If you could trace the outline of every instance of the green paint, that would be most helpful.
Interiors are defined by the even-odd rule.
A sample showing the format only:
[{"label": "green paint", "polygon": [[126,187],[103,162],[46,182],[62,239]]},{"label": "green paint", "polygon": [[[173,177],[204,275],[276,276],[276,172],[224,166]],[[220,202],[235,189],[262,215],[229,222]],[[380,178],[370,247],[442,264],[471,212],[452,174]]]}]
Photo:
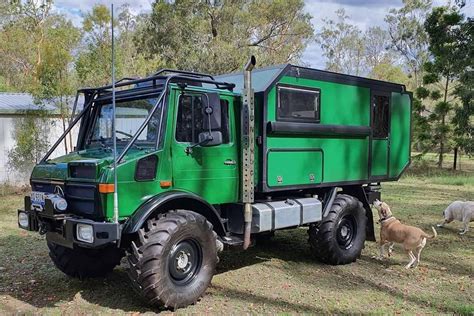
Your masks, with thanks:
[{"label": "green paint", "polygon": [[387,176],[388,172],[387,168],[388,168],[388,139],[374,139],[372,142],[372,159],[371,176]]},{"label": "green paint", "polygon": [[268,182],[269,186],[282,186],[308,184],[317,184],[322,182],[322,151],[317,151],[303,150],[287,151],[275,150],[268,153]]},{"label": "green paint", "polygon": [[392,93],[391,110],[391,122],[390,145],[390,177],[396,177],[400,175],[405,167],[410,163],[410,133],[411,111],[411,102],[409,96],[406,94],[402,95],[397,93]]}]

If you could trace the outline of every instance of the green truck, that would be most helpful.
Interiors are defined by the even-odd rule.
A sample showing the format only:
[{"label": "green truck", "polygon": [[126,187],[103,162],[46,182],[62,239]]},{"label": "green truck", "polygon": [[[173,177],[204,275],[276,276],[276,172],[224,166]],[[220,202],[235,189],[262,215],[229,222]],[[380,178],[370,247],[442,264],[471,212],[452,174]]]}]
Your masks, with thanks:
[{"label": "green truck", "polygon": [[[380,182],[397,180],[410,163],[411,110],[412,96],[403,85],[296,66],[288,64],[253,70],[256,59],[252,56],[242,72],[217,76],[165,69],[145,78],[119,80],[113,85],[79,90],[85,101],[80,111],[76,100],[70,126],[34,169],[31,176],[32,193],[24,198],[24,208],[18,211],[18,223],[21,228],[45,234],[51,258],[56,267],[69,276],[82,278],[102,276],[110,272],[127,256],[132,284],[150,304],[172,308],[183,307],[196,302],[210,284],[218,259],[218,253],[226,249],[246,249],[262,236],[267,236],[280,229],[308,227],[309,245],[319,261],[334,265],[351,263],[358,258],[366,240],[375,241],[371,203],[380,196]],[[77,141],[73,151],[65,155],[55,156],[57,149],[73,132]]]}]

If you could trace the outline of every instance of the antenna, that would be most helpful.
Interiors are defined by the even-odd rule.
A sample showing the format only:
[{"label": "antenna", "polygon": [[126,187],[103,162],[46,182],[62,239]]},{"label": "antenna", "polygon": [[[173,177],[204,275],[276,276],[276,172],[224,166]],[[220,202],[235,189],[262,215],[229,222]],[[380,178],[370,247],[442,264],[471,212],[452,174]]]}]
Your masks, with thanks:
[{"label": "antenna", "polygon": [[118,210],[118,192],[117,169],[117,154],[116,131],[116,113],[115,90],[115,64],[114,29],[114,7],[111,3],[111,35],[112,57],[112,63],[111,67],[112,73],[112,96],[113,118],[113,123],[112,125],[113,129],[112,133],[113,141],[113,153],[114,157],[113,161],[114,179],[113,207],[114,213],[114,217],[113,218],[115,223],[118,223],[118,217],[119,219]]}]

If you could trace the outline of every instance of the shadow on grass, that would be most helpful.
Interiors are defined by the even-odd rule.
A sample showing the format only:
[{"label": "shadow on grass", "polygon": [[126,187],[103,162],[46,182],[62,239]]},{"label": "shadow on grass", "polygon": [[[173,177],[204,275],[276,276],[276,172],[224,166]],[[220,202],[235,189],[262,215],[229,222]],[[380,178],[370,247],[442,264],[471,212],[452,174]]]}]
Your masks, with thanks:
[{"label": "shadow on grass", "polygon": [[[260,295],[254,293],[250,293],[238,290],[220,286],[213,285],[213,288],[225,294],[226,297],[242,301],[249,303],[273,306],[279,308],[286,310],[291,310],[292,312],[303,313],[320,314],[327,313],[327,311],[317,307],[304,304],[297,304],[280,299],[273,299]],[[344,311],[331,310],[332,313],[344,313]]]},{"label": "shadow on grass", "polygon": [[[9,295],[36,308],[55,307],[59,304],[76,300],[79,292],[81,298],[91,304],[127,312],[158,312],[158,309],[146,305],[130,286],[124,263],[106,278],[80,280],[69,278],[56,269],[49,259],[45,242],[42,238],[27,236],[10,236],[0,238],[0,265],[3,269],[0,278],[0,295]],[[285,263],[274,267],[308,285],[308,290],[317,285],[322,291],[348,291],[351,287],[366,290],[373,289],[415,304],[421,307],[429,306],[447,312],[456,312],[456,309],[442,302],[431,302],[426,296],[430,295],[429,290],[421,296],[416,293],[409,295],[399,287],[389,285],[385,282],[377,282],[377,275],[384,277],[386,268],[395,265],[399,266],[401,262],[390,261],[383,264],[364,255],[355,265],[338,267],[328,266],[315,261],[308,246],[306,230],[301,229],[290,231],[277,232],[273,240],[261,243],[246,251],[228,251],[220,254],[221,261],[218,265],[217,274],[278,259]],[[315,306],[300,304],[220,286],[214,286],[218,294],[256,304],[265,304],[308,313],[321,313],[324,311]],[[441,255],[442,250],[435,250],[427,261],[436,266],[446,264]],[[468,271],[468,266],[458,266],[454,272],[465,275]],[[408,282],[412,282],[408,277]]]}]

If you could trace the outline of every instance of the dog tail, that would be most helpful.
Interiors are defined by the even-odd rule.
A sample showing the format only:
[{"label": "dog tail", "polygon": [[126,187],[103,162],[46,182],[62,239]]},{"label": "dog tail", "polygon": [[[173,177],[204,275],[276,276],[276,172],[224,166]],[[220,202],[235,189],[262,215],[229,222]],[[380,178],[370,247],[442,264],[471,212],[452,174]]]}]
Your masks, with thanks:
[{"label": "dog tail", "polygon": [[428,238],[429,239],[433,239],[437,237],[437,232],[433,226],[431,228],[433,232],[433,235],[429,235],[425,233],[424,237]]}]

